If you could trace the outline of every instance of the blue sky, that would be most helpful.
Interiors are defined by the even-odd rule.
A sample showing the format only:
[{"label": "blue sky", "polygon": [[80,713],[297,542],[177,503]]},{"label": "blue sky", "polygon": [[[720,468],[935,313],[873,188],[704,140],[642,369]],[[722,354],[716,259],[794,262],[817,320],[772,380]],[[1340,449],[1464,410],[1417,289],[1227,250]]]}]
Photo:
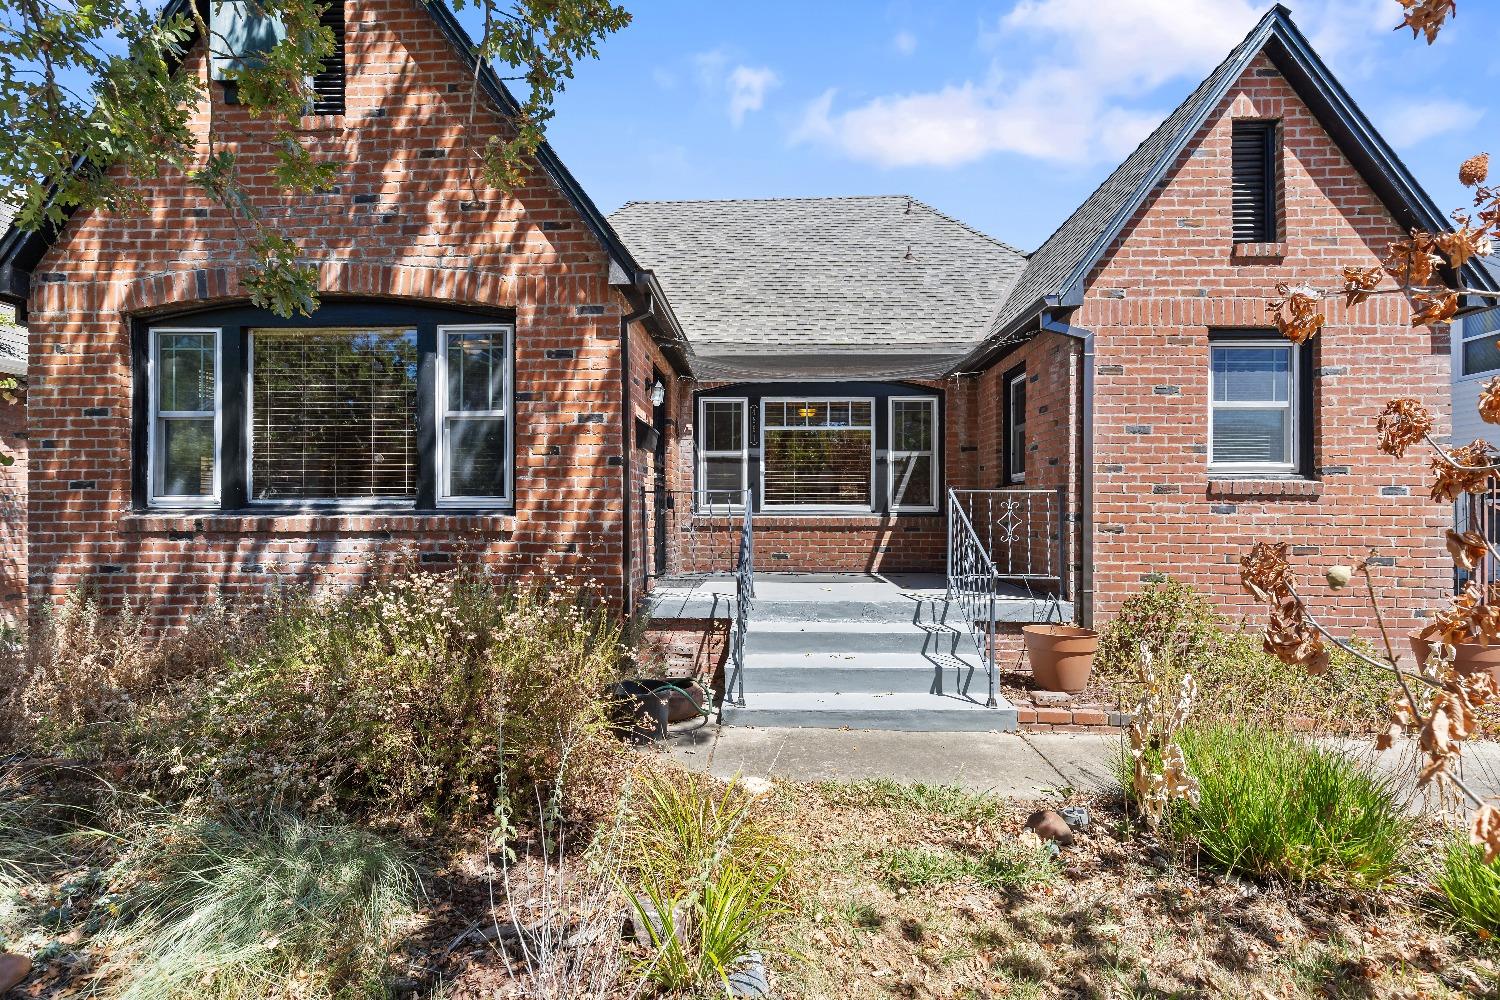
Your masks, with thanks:
[{"label": "blue sky", "polygon": [[[907,193],[1025,250],[1033,249],[1198,82],[1269,6],[1254,0],[857,0],[622,0],[635,16],[633,25],[604,43],[600,61],[583,66],[561,99],[550,140],[582,183],[606,212],[631,199],[757,197]],[[1500,153],[1500,53],[1500,2],[1469,0],[1433,48],[1391,29],[1400,19],[1397,0],[1300,0],[1287,6],[1335,72],[1445,211],[1466,202],[1454,176],[1461,159],[1484,148]]]}]

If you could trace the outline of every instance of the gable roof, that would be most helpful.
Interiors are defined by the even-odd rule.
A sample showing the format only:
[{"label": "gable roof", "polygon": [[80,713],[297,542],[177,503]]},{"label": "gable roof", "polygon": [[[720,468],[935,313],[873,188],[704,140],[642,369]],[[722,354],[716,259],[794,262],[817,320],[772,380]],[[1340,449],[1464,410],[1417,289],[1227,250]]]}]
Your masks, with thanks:
[{"label": "gable roof", "polygon": [[[1280,3],[1272,7],[1218,67],[1191,93],[1031,256],[1026,270],[993,317],[986,339],[964,361],[973,365],[1020,338],[1027,325],[1047,308],[1080,304],[1084,279],[1109,249],[1228,92],[1262,51],[1268,56],[1402,227],[1439,231],[1450,227],[1448,221],[1326,66],[1291,19],[1290,11]],[[1498,290],[1495,274],[1467,267],[1464,277],[1479,288]]]},{"label": "gable roof", "polygon": [[[535,159],[603,247],[611,262],[611,284],[627,288],[629,296],[642,302],[651,301],[656,305],[645,321],[671,360],[686,369],[688,351],[671,311],[652,275],[636,261],[600,210],[545,140],[538,148]],[[14,209],[9,218],[0,218],[0,302],[10,302],[23,311],[29,291],[30,273],[61,231],[47,227],[30,233],[13,227]],[[505,115],[513,118],[521,107],[488,60],[478,59],[475,44],[443,0],[421,0],[419,5],[428,12],[470,72],[475,73],[485,96]],[[159,16],[164,19],[188,14],[195,0],[168,0]],[[184,52],[197,43],[199,27],[195,18]],[[78,171],[86,166],[80,160],[73,168]]]},{"label": "gable roof", "polygon": [[1024,254],[906,195],[890,196],[629,202],[609,217],[616,229],[669,290],[680,321],[694,348],[694,368],[709,378],[793,378],[834,374],[854,378],[935,376],[945,373],[985,332],[987,319],[1026,265]]}]

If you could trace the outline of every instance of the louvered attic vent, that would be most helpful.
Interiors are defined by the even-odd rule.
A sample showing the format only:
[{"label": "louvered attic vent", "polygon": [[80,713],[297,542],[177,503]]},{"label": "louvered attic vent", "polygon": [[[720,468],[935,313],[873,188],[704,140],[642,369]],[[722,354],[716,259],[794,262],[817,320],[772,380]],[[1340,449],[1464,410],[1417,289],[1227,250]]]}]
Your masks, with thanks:
[{"label": "louvered attic vent", "polygon": [[1233,238],[1236,243],[1268,243],[1276,241],[1276,123],[1267,121],[1238,121],[1233,124],[1232,145],[1232,216]]},{"label": "louvered attic vent", "polygon": [[345,3],[340,0],[332,0],[322,14],[320,22],[332,31],[334,39],[334,51],[325,59],[323,71],[315,75],[312,80],[313,99],[311,113],[317,115],[342,115],[345,111],[346,62],[345,57]]}]

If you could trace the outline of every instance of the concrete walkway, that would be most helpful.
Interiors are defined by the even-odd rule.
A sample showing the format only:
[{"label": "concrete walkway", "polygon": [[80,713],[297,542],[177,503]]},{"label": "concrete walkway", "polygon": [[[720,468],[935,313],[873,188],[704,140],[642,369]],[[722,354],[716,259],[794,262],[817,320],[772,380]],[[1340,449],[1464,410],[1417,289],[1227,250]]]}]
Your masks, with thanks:
[{"label": "concrete walkway", "polygon": [[[726,779],[738,774],[780,777],[796,781],[849,780],[884,777],[910,782],[956,785],[972,791],[1021,798],[1041,797],[1065,789],[1100,791],[1114,787],[1112,764],[1120,750],[1120,735],[970,732],[902,732],[865,730],[720,726],[712,724],[671,738],[666,753],[682,766]],[[1470,744],[1464,755],[1466,781],[1481,795],[1500,796],[1500,742]],[[1378,754],[1366,741],[1328,741],[1368,761],[1413,787],[1416,755],[1411,745]]]}]

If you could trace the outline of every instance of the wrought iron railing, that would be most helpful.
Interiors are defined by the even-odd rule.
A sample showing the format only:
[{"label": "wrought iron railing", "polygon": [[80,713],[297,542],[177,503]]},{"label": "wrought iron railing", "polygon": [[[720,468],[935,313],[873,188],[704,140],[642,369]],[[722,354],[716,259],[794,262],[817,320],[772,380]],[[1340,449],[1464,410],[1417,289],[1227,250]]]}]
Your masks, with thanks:
[{"label": "wrought iron railing", "polygon": [[955,490],[950,489],[948,506],[947,585],[950,610],[956,604],[966,629],[973,639],[986,669],[988,692],[987,707],[996,707],[997,662],[996,635],[997,606],[1003,582]]},{"label": "wrought iron railing", "polygon": [[749,615],[754,595],[753,517],[748,491],[744,494],[735,575],[735,602],[733,622],[729,639],[729,653],[724,701],[740,707],[744,707],[743,675],[745,638],[749,625]]},{"label": "wrought iron railing", "polygon": [[1060,600],[1068,596],[1068,538],[1066,528],[1067,494],[1065,487],[974,490],[950,489],[950,544],[952,540],[953,510],[960,511],[1001,580],[1023,587],[1032,595],[1039,590]]}]

